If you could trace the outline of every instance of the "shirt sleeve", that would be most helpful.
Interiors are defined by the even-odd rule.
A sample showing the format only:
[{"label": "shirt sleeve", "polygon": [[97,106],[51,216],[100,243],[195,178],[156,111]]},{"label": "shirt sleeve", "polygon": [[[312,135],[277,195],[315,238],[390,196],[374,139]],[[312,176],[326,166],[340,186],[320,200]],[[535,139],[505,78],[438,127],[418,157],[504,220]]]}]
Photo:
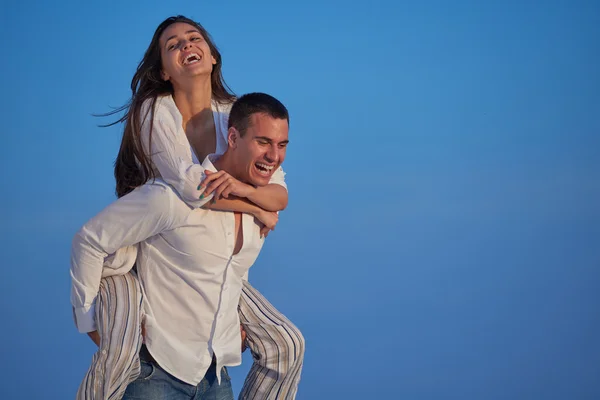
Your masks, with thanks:
[{"label": "shirt sleeve", "polygon": [[[108,255],[114,253],[120,248],[133,245],[166,230],[172,229],[185,221],[191,209],[179,200],[170,188],[163,184],[148,184],[138,188],[114,202],[85,224],[73,238],[71,254],[71,299],[77,328],[82,333],[96,330],[95,317],[95,303],[102,277],[103,266]],[[128,271],[133,266],[129,264]]]},{"label": "shirt sleeve", "polygon": [[285,173],[282,168],[281,165],[273,174],[270,179],[269,184],[277,184],[283,187],[287,190],[287,185],[285,181]]},{"label": "shirt sleeve", "polygon": [[193,162],[190,145],[186,138],[182,137],[174,118],[158,106],[153,117],[153,124],[150,123],[151,114],[146,109],[142,109],[143,122],[141,128],[141,138],[144,151],[150,156],[152,162],[163,180],[174,188],[185,202],[191,207],[196,208],[202,207],[208,200],[199,198],[202,192],[197,189],[205,177],[204,168],[199,164]]}]

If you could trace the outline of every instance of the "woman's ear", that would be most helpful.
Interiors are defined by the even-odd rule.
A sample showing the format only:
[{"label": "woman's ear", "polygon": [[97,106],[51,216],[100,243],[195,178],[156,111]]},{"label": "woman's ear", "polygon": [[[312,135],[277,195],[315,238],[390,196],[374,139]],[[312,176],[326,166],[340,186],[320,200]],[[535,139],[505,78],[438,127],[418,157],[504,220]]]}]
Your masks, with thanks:
[{"label": "woman's ear", "polygon": [[163,70],[161,70],[161,76],[164,81],[168,81],[170,78],[170,76]]}]

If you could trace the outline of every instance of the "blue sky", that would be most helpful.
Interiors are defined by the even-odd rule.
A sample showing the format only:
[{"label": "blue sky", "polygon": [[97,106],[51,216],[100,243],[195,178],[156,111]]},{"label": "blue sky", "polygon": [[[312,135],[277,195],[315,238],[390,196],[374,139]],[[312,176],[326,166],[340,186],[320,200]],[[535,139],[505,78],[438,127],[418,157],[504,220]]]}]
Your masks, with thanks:
[{"label": "blue sky", "polygon": [[[115,198],[112,167],[123,128],[97,128],[104,121],[91,116],[126,102],[131,78],[157,25],[168,16],[181,13],[198,20],[209,30],[224,55],[224,77],[235,92],[264,91],[284,101],[291,113],[290,145],[285,165],[291,201],[251,273],[251,282],[302,329],[307,341],[306,361],[298,399],[595,399],[600,397],[600,87],[600,3],[593,1],[497,2],[433,1],[374,1],[355,3],[339,1],[267,2],[41,2],[21,1],[1,6],[0,18],[3,139],[0,162],[5,187],[0,205],[4,211],[1,250],[5,275],[0,282],[2,321],[0,351],[5,371],[0,378],[0,398],[71,399],[93,354],[93,344],[73,327],[69,302],[69,260],[71,239],[77,228]],[[230,370],[236,392],[252,362],[246,353],[243,366]]]}]

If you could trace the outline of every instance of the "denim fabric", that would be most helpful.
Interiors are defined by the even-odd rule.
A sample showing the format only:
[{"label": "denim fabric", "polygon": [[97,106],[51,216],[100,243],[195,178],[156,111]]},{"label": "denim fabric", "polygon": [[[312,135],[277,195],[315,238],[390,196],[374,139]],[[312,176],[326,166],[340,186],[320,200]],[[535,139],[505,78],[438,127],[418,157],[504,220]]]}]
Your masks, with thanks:
[{"label": "denim fabric", "polygon": [[140,356],[141,369],[140,376],[134,381],[128,385],[122,400],[234,400],[230,378],[225,367],[221,370],[221,385],[218,384],[216,373],[216,362],[211,365],[202,381],[196,386],[190,385],[176,378],[165,371],[153,360],[150,360],[146,357]]}]

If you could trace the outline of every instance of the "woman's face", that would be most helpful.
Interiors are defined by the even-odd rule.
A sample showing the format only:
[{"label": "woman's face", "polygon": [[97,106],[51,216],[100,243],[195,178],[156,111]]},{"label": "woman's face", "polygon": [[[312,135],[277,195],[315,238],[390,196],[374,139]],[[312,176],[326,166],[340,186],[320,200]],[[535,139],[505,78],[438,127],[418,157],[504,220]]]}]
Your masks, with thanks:
[{"label": "woman's face", "polygon": [[166,28],[159,39],[159,43],[162,61],[162,76],[164,80],[169,80],[173,83],[183,82],[188,78],[200,75],[206,75],[210,76],[213,66],[216,62],[210,51],[208,44],[197,28],[186,23],[179,22],[173,24]]}]

